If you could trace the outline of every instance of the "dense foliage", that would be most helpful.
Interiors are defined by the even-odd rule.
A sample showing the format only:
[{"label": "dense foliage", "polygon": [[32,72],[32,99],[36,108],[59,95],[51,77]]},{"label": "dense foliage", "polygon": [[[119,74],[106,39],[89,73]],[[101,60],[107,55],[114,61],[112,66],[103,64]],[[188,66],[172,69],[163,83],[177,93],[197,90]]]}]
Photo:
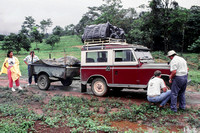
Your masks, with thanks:
[{"label": "dense foliage", "polygon": [[2,50],[12,50],[17,52],[18,54],[19,50],[20,52],[22,48],[27,51],[29,51],[30,47],[31,47],[31,43],[29,39],[28,37],[27,39],[27,36],[21,33],[17,34],[11,33],[10,35],[5,37],[2,45]]},{"label": "dense foliage", "polygon": [[[104,0],[106,3],[98,7],[89,7],[89,12],[85,13],[77,25],[74,26],[74,32],[77,34],[82,34],[85,26],[87,25],[103,23],[109,22],[114,25],[118,27],[123,28],[126,34],[126,38],[129,43],[139,44],[147,46],[153,50],[161,50],[166,53],[168,50],[173,49],[180,52],[186,52],[191,45],[196,45],[189,49],[193,52],[197,52],[196,44],[192,44],[197,40],[200,35],[200,6],[193,6],[189,9],[186,9],[179,6],[177,2],[170,0],[151,0],[148,6],[147,4],[148,10],[140,13],[139,15],[134,8],[124,9],[123,10],[121,0]],[[140,7],[145,7],[145,4]]]}]

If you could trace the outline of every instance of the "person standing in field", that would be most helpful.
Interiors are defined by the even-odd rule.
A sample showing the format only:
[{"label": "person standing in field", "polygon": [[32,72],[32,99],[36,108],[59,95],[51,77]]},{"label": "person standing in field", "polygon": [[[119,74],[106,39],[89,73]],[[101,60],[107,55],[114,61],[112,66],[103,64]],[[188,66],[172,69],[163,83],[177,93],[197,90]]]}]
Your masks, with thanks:
[{"label": "person standing in field", "polygon": [[3,72],[4,73],[8,75],[9,85],[9,87],[13,92],[16,91],[13,87],[13,81],[15,82],[16,86],[19,90],[23,90],[20,86],[19,79],[21,75],[20,69],[19,66],[19,61],[17,57],[13,56],[13,51],[8,51],[7,56],[7,57],[4,62],[2,66],[2,68],[0,74],[0,76]]},{"label": "person standing in field", "polygon": [[[168,90],[166,85],[164,81],[161,77],[161,71],[157,70],[154,73],[154,78],[149,80],[147,91],[147,95],[148,95],[147,97],[148,101],[152,103],[156,103],[160,102],[160,106],[158,107],[164,107],[166,104],[170,99],[171,94],[171,90]],[[160,92],[163,91],[162,93]]]},{"label": "person standing in field", "polygon": [[177,54],[174,50],[170,50],[172,51],[169,51],[167,56],[171,59],[170,65],[170,69],[171,73],[169,77],[169,83],[172,83],[171,90],[172,91],[171,96],[171,110],[175,112],[177,112],[177,98],[179,95],[179,109],[181,110],[185,110],[186,102],[185,97],[185,93],[187,85],[188,69],[186,60],[184,58],[177,56]]},{"label": "person standing in field", "polygon": [[[25,65],[26,64],[28,67],[28,86],[31,85],[32,81],[32,77],[31,64],[39,60],[38,55],[37,57],[34,53],[34,51],[32,51],[29,53],[31,54],[24,58]],[[34,77],[35,84],[37,85],[37,75],[33,75]]]}]

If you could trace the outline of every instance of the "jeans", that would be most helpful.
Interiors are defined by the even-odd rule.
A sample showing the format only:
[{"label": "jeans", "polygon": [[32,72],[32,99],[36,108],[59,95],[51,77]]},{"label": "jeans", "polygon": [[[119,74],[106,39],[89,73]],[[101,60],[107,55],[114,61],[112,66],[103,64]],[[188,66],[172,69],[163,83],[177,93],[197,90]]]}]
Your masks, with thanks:
[{"label": "jeans", "polygon": [[167,90],[167,91],[162,93],[158,96],[152,97],[148,96],[147,98],[149,102],[151,102],[156,103],[161,102],[160,105],[162,106],[166,105],[166,104],[169,100],[171,97],[171,90]]},{"label": "jeans", "polygon": [[[32,78],[31,65],[28,65],[28,81],[30,85],[32,82]],[[37,82],[37,75],[33,75],[34,76],[34,80],[36,84]]]},{"label": "jeans", "polygon": [[183,76],[175,76],[172,82],[171,91],[172,91],[171,96],[171,110],[175,112],[177,112],[177,98],[179,95],[179,108],[181,109],[185,109],[186,103],[185,96],[185,92],[187,85],[187,75]]}]

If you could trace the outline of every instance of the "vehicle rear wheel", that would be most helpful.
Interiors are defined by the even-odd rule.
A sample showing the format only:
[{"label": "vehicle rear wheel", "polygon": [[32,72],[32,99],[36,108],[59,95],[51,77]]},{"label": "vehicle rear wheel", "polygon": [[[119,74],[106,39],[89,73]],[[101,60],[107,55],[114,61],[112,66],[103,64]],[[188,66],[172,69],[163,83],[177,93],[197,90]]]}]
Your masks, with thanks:
[{"label": "vehicle rear wheel", "polygon": [[97,78],[93,80],[92,83],[92,91],[94,95],[99,96],[105,96],[108,92],[109,90],[105,82],[102,78]]},{"label": "vehicle rear wheel", "polygon": [[38,79],[38,83],[37,81],[39,89],[44,90],[48,90],[48,89],[50,85],[50,81],[49,76],[45,74],[40,74],[42,75],[39,75]]},{"label": "vehicle rear wheel", "polygon": [[70,86],[72,83],[72,79],[71,78],[67,78],[65,79],[61,79],[61,84],[62,82],[63,86]]}]

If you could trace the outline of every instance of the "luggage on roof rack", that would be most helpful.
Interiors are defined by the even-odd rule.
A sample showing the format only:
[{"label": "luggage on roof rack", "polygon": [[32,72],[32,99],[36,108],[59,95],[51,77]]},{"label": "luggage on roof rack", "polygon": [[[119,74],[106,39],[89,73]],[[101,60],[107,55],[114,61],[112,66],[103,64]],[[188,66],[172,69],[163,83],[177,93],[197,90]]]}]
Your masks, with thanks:
[{"label": "luggage on roof rack", "polygon": [[95,25],[91,25],[87,26],[86,27],[84,30],[84,34],[82,35],[82,39],[83,43],[85,41],[99,39],[104,39],[106,40],[108,38],[123,39],[124,39],[124,34],[125,34],[123,29],[117,27],[112,25],[108,22],[107,23]]}]

